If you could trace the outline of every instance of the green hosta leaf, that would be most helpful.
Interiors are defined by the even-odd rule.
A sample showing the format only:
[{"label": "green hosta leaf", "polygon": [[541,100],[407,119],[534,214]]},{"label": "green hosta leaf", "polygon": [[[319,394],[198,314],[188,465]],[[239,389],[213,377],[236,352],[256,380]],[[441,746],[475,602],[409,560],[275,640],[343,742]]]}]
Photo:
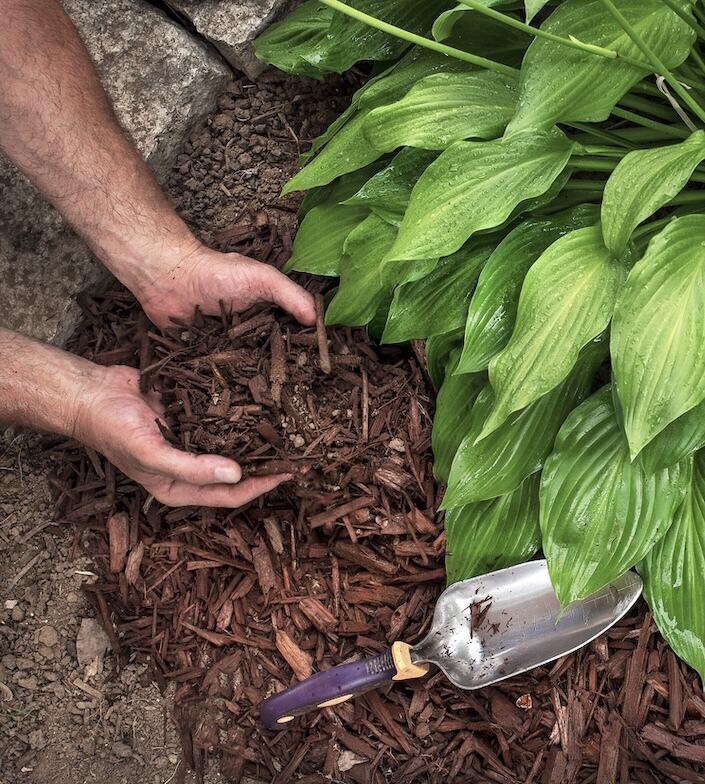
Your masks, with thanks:
[{"label": "green hosta leaf", "polygon": [[303,219],[310,210],[317,206],[324,204],[339,204],[344,202],[353,195],[384,166],[384,159],[375,162],[366,167],[342,176],[330,184],[309,191],[304,198],[299,209],[299,218]]},{"label": "green hosta leaf", "polygon": [[511,493],[498,498],[451,509],[445,514],[446,542],[446,568],[448,584],[491,571],[520,563],[532,557],[540,547],[539,509],[538,494],[539,475],[535,474],[524,481],[520,487]]},{"label": "green hosta leaf", "polygon": [[370,341],[376,344],[380,344],[386,322],[391,301],[391,294],[386,293],[381,303],[378,307],[374,315],[366,326],[367,334]]},{"label": "green hosta leaf", "polygon": [[702,305],[705,286],[705,215],[688,215],[675,219],[650,241],[645,256],[631,270],[616,307],[611,340],[613,372],[624,414],[624,424],[632,455],[636,455],[665,427],[705,399],[705,310]]},{"label": "green hosta leaf", "polygon": [[396,237],[396,229],[375,215],[369,215],[361,224],[348,235],[344,248],[345,258],[340,271],[340,285],[326,311],[326,323],[331,324],[339,323],[353,326],[364,325],[371,320],[389,292],[382,282],[380,274],[380,262]]},{"label": "green hosta leaf", "polygon": [[573,367],[582,348],[606,329],[610,320],[619,289],[626,275],[626,266],[612,260],[603,243],[600,226],[593,226],[575,230],[553,243],[532,266],[526,276],[519,299],[516,326],[507,346],[491,360],[489,367],[490,380],[496,393],[495,405],[486,423],[481,438],[493,431],[513,412],[523,408],[549,391],[564,379]]},{"label": "green hosta leaf", "polygon": [[420,47],[412,47],[398,62],[379,75],[371,79],[356,92],[352,100],[353,105],[360,109],[371,109],[397,101],[420,80],[434,73],[450,73],[474,71],[476,67],[469,63]]},{"label": "green hosta leaf", "polygon": [[705,572],[705,458],[701,452],[695,456],[692,480],[685,500],[675,516],[674,522],[665,535],[648,554],[639,569],[644,579],[644,593],[659,629],[674,651],[705,678],[705,610],[703,586],[703,576]]},{"label": "green hosta leaf", "polygon": [[517,85],[513,77],[489,71],[476,71],[461,73],[437,73],[422,79],[400,100],[392,104],[374,109],[366,118],[364,132],[370,144],[383,151],[390,151],[402,146],[417,147],[432,150],[443,150],[455,141],[472,138],[490,139],[499,136],[514,113]]},{"label": "green hosta leaf", "polygon": [[470,425],[473,404],[486,380],[484,374],[453,376],[452,371],[459,356],[459,349],[455,349],[450,355],[446,375],[436,397],[436,409],[433,422],[432,443],[434,457],[433,472],[436,480],[443,483],[447,482],[452,461],[461,442]]},{"label": "green hosta leaf", "polygon": [[[325,39],[314,45],[305,59],[328,72],[342,73],[361,60],[383,61],[397,59],[408,47],[408,43],[336,11],[333,16]],[[346,0],[348,5],[379,19],[417,34],[424,34],[429,30],[437,16],[450,6],[449,0],[406,0],[402,3],[397,0]]]},{"label": "green hosta leaf", "polygon": [[387,274],[383,274],[381,262],[396,237],[396,228],[374,214],[369,216],[348,235],[344,247],[344,255],[340,268],[340,285],[326,312],[326,323],[362,326],[371,321],[380,307],[390,296],[395,285],[413,270],[421,276],[436,264],[436,260],[416,261],[413,265],[401,264]]},{"label": "green hosta leaf", "polygon": [[486,369],[491,358],[506,345],[514,327],[519,297],[526,273],[543,252],[555,241],[568,232],[595,223],[599,218],[599,209],[593,205],[581,205],[571,210],[543,219],[531,218],[524,221],[511,231],[497,247],[482,270],[469,309],[466,325],[463,351],[456,373],[477,372]]},{"label": "green hosta leaf", "polygon": [[350,106],[312,143],[311,148],[300,156],[299,161],[301,166],[309,162],[340,130],[355,114],[359,110],[371,109],[397,100],[420,79],[431,73],[447,70],[466,70],[473,69],[471,65],[458,60],[452,60],[440,54],[418,47],[412,47],[399,61],[365,83],[352,97]]},{"label": "green hosta leaf", "polygon": [[340,124],[336,120],[336,131],[333,135],[328,131],[322,135],[323,143],[315,141],[314,146],[321,151],[285,185],[283,193],[314,188],[328,184],[338,177],[361,168],[378,159],[383,154],[369,143],[363,132],[367,115],[375,108],[397,101],[421,78],[433,73],[446,72],[452,73],[472,70],[472,65],[435,53],[414,49],[397,64],[378,77],[369,82],[357,92],[353,98],[354,111],[346,123]]},{"label": "green hosta leaf", "polygon": [[547,0],[525,0],[526,18],[526,22],[530,23],[535,16],[542,10],[547,3]]},{"label": "green hosta leaf", "polygon": [[325,39],[334,14],[333,10],[316,0],[310,0],[303,3],[283,20],[270,26],[254,42],[255,54],[262,61],[272,65],[285,72],[321,78],[326,72],[306,59],[311,50]]},{"label": "green hosta leaf", "polygon": [[328,142],[321,152],[314,158],[289,181],[282,190],[282,195],[299,190],[307,190],[328,184],[338,177],[364,167],[378,159],[383,154],[367,141],[363,133],[364,124],[369,110],[361,110],[344,125]]},{"label": "green hosta leaf", "polygon": [[[445,11],[438,16],[433,25],[432,30],[432,34],[435,40],[442,41],[448,38],[454,31],[455,26],[465,14],[472,13],[474,10],[461,3],[454,8]],[[505,8],[517,4],[512,0],[483,0],[482,5],[488,8]],[[475,20],[480,15],[475,14]],[[469,51],[475,51],[470,46]]]},{"label": "green hosta leaf", "polygon": [[447,333],[431,336],[425,343],[426,366],[431,381],[436,389],[440,389],[445,377],[450,354],[453,350],[462,346],[462,330],[454,330]]},{"label": "green hosta leaf", "polygon": [[362,222],[370,211],[360,207],[348,207],[333,203],[319,205],[310,210],[300,225],[293,246],[293,253],[286,266],[285,271],[296,271],[327,276],[335,276],[340,274],[340,266],[345,240],[352,230]]},{"label": "green hosta leaf", "polygon": [[400,151],[388,166],[371,178],[357,191],[346,200],[346,204],[369,208],[384,219],[396,226],[400,224],[407,206],[414,185],[423,172],[437,156],[436,152],[412,148],[407,148]]},{"label": "green hosta leaf", "polygon": [[573,371],[564,382],[522,411],[514,414],[498,429],[482,440],[476,441],[493,404],[494,394],[489,384],[481,391],[473,407],[472,418],[454,458],[443,503],[444,509],[493,498],[513,491],[530,475],[540,470],[553,447],[555,438],[566,416],[590,393],[595,372],[607,354],[606,342],[586,347]]},{"label": "green hosta leaf", "polygon": [[[533,37],[508,26],[503,23],[479,14],[464,6],[460,6],[448,11],[438,17],[432,31],[434,38],[451,46],[518,68]],[[517,2],[510,5],[518,6]]]},{"label": "green hosta leaf", "polygon": [[602,224],[605,243],[615,256],[619,257],[624,251],[634,228],[666,204],[679,193],[688,182],[696,166],[705,160],[705,132],[700,130],[695,132],[684,142],[663,147],[633,151],[627,154],[620,162],[609,178],[605,187],[602,205]]},{"label": "green hosta leaf", "polygon": [[540,497],[540,519],[544,550],[554,588],[562,606],[598,590],[640,561],[669,528],[676,510],[683,499],[690,479],[690,463],[682,463],[653,474],[647,474],[639,463],[630,461],[629,450],[614,412],[610,387],[605,387],[580,406],[568,417],[557,438],[554,452],[546,462],[542,475]]},{"label": "green hosta leaf", "polygon": [[[416,268],[413,273],[414,280],[398,286],[395,291],[383,337],[384,343],[396,343],[447,332],[462,326],[466,318],[468,305],[479,273],[494,247],[496,239],[489,237],[477,237],[456,253],[439,260],[435,268],[423,277]],[[392,270],[401,262],[387,262],[384,268]]]},{"label": "green hosta leaf", "polygon": [[[507,134],[530,129],[548,129],[557,122],[605,120],[619,99],[634,85],[650,72],[651,68],[643,69],[616,59],[602,57],[541,38],[536,38],[529,48],[522,65],[520,98],[517,113],[507,129]],[[562,37],[574,37],[582,42],[607,48],[638,60],[645,58],[600,0],[568,0],[556,9],[541,26],[543,30]],[[619,0],[619,10],[651,50],[659,56],[668,68],[674,68],[686,59],[695,36],[695,32],[661,0]],[[685,11],[690,5],[687,0],[676,0]]]},{"label": "green hosta leaf", "polygon": [[673,465],[687,457],[695,451],[705,446],[705,400],[672,422],[663,430],[641,451],[640,458],[646,471],[651,473]]},{"label": "green hosta leaf", "polygon": [[510,140],[503,139],[487,142],[457,142],[447,149],[426,170],[413,189],[410,203],[390,255],[391,259],[413,259],[453,253],[475,232],[499,226],[521,202],[544,193],[567,166],[573,147],[572,142],[558,129],[543,133],[519,135]]}]

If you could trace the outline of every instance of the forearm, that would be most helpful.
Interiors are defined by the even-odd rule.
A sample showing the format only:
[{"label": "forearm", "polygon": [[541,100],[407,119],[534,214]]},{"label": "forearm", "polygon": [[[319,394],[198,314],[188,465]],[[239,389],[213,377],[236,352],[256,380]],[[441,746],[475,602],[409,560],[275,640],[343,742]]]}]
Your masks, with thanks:
[{"label": "forearm", "polygon": [[197,243],[163,195],[151,173],[118,124],[81,39],[57,0],[5,0],[0,28],[0,148],[16,163],[84,238],[96,255],[137,295],[159,277],[169,273],[164,261],[173,258],[174,267]]},{"label": "forearm", "polygon": [[91,391],[100,388],[104,369],[88,361],[48,345],[13,332],[0,328],[0,424],[15,424],[68,436],[74,436],[80,411]]}]

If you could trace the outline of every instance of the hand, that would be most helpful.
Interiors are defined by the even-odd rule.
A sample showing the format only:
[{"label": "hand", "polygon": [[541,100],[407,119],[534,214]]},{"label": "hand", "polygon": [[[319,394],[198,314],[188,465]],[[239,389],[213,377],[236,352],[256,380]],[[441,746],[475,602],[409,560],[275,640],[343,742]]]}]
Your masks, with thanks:
[{"label": "hand", "polygon": [[150,281],[134,289],[149,319],[159,327],[167,327],[172,316],[189,322],[197,305],[206,316],[220,314],[220,302],[224,301],[225,307],[240,312],[259,302],[274,302],[289,312],[302,324],[311,325],[315,323],[314,299],[311,295],[273,267],[236,253],[221,253],[212,251],[199,243],[182,255],[175,265],[173,259],[161,266],[163,271],[152,275]]},{"label": "hand", "polygon": [[164,412],[156,396],[145,396],[139,390],[139,373],[131,368],[117,366],[103,369],[102,379],[83,389],[78,404],[74,433],[75,437],[105,455],[117,468],[144,487],[156,500],[170,506],[240,507],[274,488],[291,476],[279,475],[252,478],[241,481],[241,469],[237,463],[227,458],[211,455],[196,455],[178,450],[165,441],[155,421]]}]

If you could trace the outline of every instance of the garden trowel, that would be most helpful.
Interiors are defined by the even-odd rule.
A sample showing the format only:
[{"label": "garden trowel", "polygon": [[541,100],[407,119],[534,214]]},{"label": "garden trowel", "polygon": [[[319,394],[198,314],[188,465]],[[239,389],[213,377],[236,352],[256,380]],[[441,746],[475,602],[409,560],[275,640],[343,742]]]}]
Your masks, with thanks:
[{"label": "garden trowel", "polygon": [[437,602],[430,631],[414,646],[397,640],[390,650],[376,656],[332,667],[266,699],[261,706],[261,717],[267,728],[278,728],[311,709],[333,706],[388,682],[423,677],[433,664],[441,669],[453,684],[463,689],[477,689],[526,671],[572,652],[604,633],[630,609],[641,593],[642,582],[636,573],[627,572],[598,592],[561,609],[551,584],[545,560],[535,560],[456,583],[446,589]]}]

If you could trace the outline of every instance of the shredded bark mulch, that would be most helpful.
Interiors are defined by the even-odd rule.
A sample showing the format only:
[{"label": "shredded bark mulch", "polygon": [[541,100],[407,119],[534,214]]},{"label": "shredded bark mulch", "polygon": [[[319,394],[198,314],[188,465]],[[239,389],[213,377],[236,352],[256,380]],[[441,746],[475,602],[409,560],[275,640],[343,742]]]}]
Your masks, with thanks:
[{"label": "shredded bark mulch", "polygon": [[[186,450],[224,454],[240,460],[247,473],[288,470],[296,479],[245,509],[164,508],[100,457],[69,442],[55,447],[63,468],[54,481],[60,517],[76,525],[75,548],[89,551],[100,577],[89,593],[118,659],[145,662],[161,687],[175,683],[175,715],[184,748],[178,781],[189,767],[201,778],[215,764],[229,782],[249,775],[262,782],[502,782],[513,783],[705,782],[705,700],[695,673],[675,659],[642,606],[587,648],[550,665],[477,692],[460,692],[438,672],[423,681],[403,683],[297,720],[280,732],[267,732],[258,721],[258,706],[264,697],[328,666],[384,651],[396,638],[414,642],[429,628],[435,600],[444,586],[444,534],[431,470],[430,435],[433,398],[420,353],[374,347],[361,330],[304,328],[270,309],[205,318],[158,333],[150,328],[129,294],[119,289],[100,299],[83,300],[87,318],[74,350],[98,362],[128,364],[141,369],[144,388],[160,390],[168,416],[164,436]],[[219,245],[282,264],[291,244],[260,214],[224,232]]]}]

